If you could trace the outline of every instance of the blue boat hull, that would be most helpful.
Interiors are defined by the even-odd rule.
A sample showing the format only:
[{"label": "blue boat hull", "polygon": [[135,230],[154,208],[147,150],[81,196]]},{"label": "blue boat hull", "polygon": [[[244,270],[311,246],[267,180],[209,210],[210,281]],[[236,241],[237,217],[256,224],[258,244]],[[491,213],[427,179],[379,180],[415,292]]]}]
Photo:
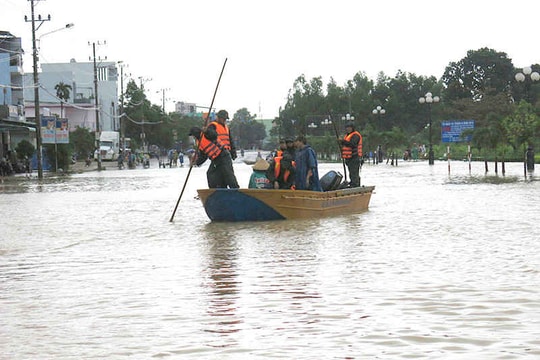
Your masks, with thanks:
[{"label": "blue boat hull", "polygon": [[299,190],[249,189],[198,189],[198,193],[208,217],[213,221],[225,221],[229,222],[244,221],[263,221],[289,219],[306,219],[317,218],[362,212],[367,210],[374,187],[349,188],[323,192]]},{"label": "blue boat hull", "polygon": [[267,205],[263,202],[253,197],[247,195],[237,190],[225,189],[217,189],[214,193],[207,198],[205,205],[205,210],[209,218],[213,221],[225,221],[229,222],[244,221],[279,220],[286,219],[271,207]]}]

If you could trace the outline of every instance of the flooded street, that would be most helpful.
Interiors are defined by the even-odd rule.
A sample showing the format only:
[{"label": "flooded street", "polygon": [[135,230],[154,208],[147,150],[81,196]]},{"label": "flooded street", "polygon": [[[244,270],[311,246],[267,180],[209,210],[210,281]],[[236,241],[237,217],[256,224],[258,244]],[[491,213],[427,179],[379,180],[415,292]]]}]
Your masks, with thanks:
[{"label": "flooded street", "polygon": [[[484,163],[473,163],[469,174],[468,163],[453,161],[449,175],[447,163],[402,162],[396,167],[385,164],[363,166],[362,184],[376,186],[368,212],[326,219],[245,223],[211,223],[196,195],[196,188],[206,187],[206,167],[193,169],[172,223],[168,222],[190,168],[159,169],[155,161],[150,169],[119,170],[107,163],[108,169],[46,179],[41,183],[34,179],[0,183],[0,359],[148,359],[152,358],[221,359],[519,359],[540,357],[540,172],[525,179],[522,164],[506,164],[506,175],[484,172]],[[234,165],[240,187],[247,187],[252,167],[239,162]],[[320,164],[320,175],[331,169],[343,171],[341,164]]]}]

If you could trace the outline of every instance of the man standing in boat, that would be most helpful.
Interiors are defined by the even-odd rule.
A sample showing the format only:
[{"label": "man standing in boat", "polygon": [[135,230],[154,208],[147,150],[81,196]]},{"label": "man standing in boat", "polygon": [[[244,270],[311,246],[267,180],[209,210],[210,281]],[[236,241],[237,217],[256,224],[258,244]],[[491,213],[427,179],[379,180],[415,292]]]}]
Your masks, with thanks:
[{"label": "man standing in boat", "polygon": [[230,130],[226,123],[229,118],[228,112],[225,110],[220,110],[217,114],[217,120],[210,122],[204,131],[211,138],[217,138],[218,143],[222,144],[224,148],[230,152],[232,160],[236,160],[237,156],[235,145],[232,137],[230,134]]},{"label": "man standing in boat", "polygon": [[361,165],[362,151],[362,137],[360,133],[356,131],[352,122],[348,122],[345,126],[346,133],[344,137],[340,142],[341,146],[341,157],[344,159],[349,171],[350,177],[350,187],[360,187],[360,176],[359,174]]},{"label": "man standing in boat", "polygon": [[295,156],[296,148],[295,150],[294,139],[291,137],[287,137],[285,138],[286,148],[286,152],[288,152],[294,161]]},{"label": "man standing in boat", "polygon": [[218,140],[216,133],[208,130],[204,133],[199,127],[194,127],[190,129],[189,135],[194,137],[196,141],[197,151],[195,155],[195,165],[200,166],[210,157],[211,163],[207,171],[208,188],[240,188],[234,173],[232,160],[230,152]]},{"label": "man standing in boat", "polygon": [[296,190],[300,190],[323,191],[319,180],[317,156],[314,150],[309,144],[308,146],[305,136],[300,135],[296,137],[294,144],[296,148],[295,161],[296,166],[295,177],[295,184]]}]

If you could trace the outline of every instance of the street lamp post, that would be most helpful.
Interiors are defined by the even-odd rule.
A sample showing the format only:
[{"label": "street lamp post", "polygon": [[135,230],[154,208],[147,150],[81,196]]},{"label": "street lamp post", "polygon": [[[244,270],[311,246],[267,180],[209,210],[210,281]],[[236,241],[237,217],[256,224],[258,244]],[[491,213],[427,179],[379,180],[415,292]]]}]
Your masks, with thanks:
[{"label": "street lamp post", "polygon": [[[531,103],[530,88],[532,82],[540,81],[540,74],[535,71],[533,72],[531,67],[527,66],[527,67],[522,68],[522,72],[516,73],[515,78],[516,81],[525,83],[526,94],[527,102]],[[529,146],[525,151],[525,159],[524,166],[525,176],[527,171],[534,171],[534,150],[530,143]],[[525,149],[525,143],[524,146]]]},{"label": "street lamp post", "polygon": [[314,135],[315,129],[319,126],[313,122],[311,122],[307,127],[311,129],[312,129],[312,135]]},{"label": "street lamp post", "polygon": [[332,125],[332,121],[330,119],[326,118],[321,122],[321,125],[326,126],[324,127],[331,125]]},{"label": "street lamp post", "polygon": [[42,38],[47,35],[58,32],[64,30],[72,28],[75,25],[72,23],[68,23],[63,27],[53,30],[43,34],[37,39],[38,47],[38,53],[41,47],[41,38]]},{"label": "street lamp post", "polygon": [[[333,125],[333,124],[331,120],[332,119],[326,118],[322,121],[321,122],[321,126],[323,127],[324,131],[324,137],[327,138],[328,136],[328,130],[327,130],[329,126]],[[326,155],[327,158],[331,158],[332,157],[332,153],[329,149]],[[336,135],[338,138],[339,141],[339,137],[337,133],[336,134]]]},{"label": "street lamp post", "polygon": [[427,92],[424,97],[419,97],[419,102],[420,104],[424,104],[424,103],[428,104],[429,124],[429,154],[428,152],[429,160],[429,165],[434,165],[434,157],[432,139],[432,124],[431,107],[432,103],[438,103],[441,99],[437,96],[432,96],[432,92]]},{"label": "street lamp post", "polygon": [[[527,102],[531,103],[530,94],[530,88],[531,82],[535,82],[540,80],[540,75],[539,73],[535,71],[533,72],[531,67],[527,66],[522,69],[522,72],[519,72],[515,74],[515,80],[519,82],[525,82]],[[529,77],[529,81],[528,81],[527,77]]]},{"label": "street lamp post", "polygon": [[164,88],[162,89],[155,92],[157,93],[161,93],[162,95],[162,108],[163,114],[166,114],[165,105],[166,100],[170,100],[166,98],[166,91],[172,90],[169,88]]},{"label": "street lamp post", "polygon": [[344,123],[345,121],[349,122],[354,122],[355,118],[355,117],[351,115],[348,112],[347,114],[341,117],[341,119]]},{"label": "street lamp post", "polygon": [[372,110],[372,114],[377,115],[378,119],[378,121],[377,123],[379,128],[381,128],[381,115],[384,115],[386,111],[386,110],[379,105],[374,109]]}]

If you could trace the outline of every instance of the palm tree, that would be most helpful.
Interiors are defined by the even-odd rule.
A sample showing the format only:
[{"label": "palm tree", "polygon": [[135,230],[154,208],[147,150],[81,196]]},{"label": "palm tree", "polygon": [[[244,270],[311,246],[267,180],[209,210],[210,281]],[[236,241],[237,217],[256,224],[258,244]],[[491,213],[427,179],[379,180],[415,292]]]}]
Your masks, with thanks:
[{"label": "palm tree", "polygon": [[72,86],[67,84],[65,84],[61,82],[56,85],[55,84],[56,96],[60,99],[61,109],[61,118],[63,118],[63,103],[67,101],[70,97],[70,90],[72,90]]}]

